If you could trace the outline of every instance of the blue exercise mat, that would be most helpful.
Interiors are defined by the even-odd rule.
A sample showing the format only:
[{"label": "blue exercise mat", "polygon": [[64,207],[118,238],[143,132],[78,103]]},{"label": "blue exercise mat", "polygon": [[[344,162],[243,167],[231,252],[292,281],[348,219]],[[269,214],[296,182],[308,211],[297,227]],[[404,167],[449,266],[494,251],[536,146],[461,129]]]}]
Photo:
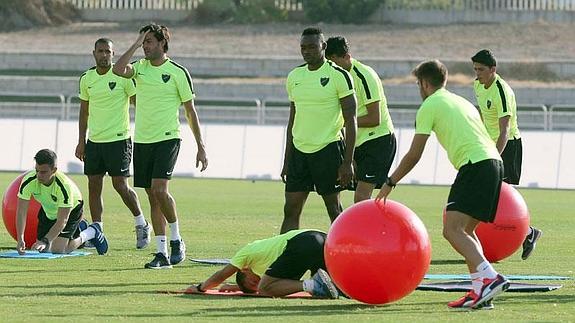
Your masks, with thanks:
[{"label": "blue exercise mat", "polygon": [[75,251],[68,254],[41,253],[37,251],[33,251],[27,250],[24,255],[19,255],[17,251],[13,250],[15,251],[11,251],[0,253],[0,258],[8,258],[31,259],[52,259],[68,257],[81,256],[91,255],[91,252]]},{"label": "blue exercise mat", "polygon": [[[569,277],[562,276],[542,275],[505,275],[506,278],[510,280],[567,280],[572,279]],[[423,279],[436,280],[470,280],[470,276],[467,274],[426,274]]]}]

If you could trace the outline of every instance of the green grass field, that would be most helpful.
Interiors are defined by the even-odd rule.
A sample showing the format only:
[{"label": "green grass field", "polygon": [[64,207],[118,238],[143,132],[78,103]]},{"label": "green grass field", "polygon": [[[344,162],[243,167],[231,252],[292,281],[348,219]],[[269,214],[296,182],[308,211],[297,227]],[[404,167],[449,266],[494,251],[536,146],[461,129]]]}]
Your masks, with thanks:
[{"label": "green grass field", "polygon": [[[94,321],[115,320],[146,321],[273,321],[312,322],[328,321],[422,321],[429,322],[470,320],[563,322],[575,320],[575,280],[561,281],[564,287],[559,290],[545,293],[506,293],[495,301],[495,311],[454,312],[447,309],[446,303],[458,297],[461,293],[448,293],[416,291],[397,302],[381,306],[368,306],[352,300],[252,299],[159,294],[158,290],[180,290],[207,277],[219,267],[192,264],[188,261],[169,270],[156,271],[143,269],[144,263],[150,260],[155,249],[154,243],[145,250],[136,250],[132,217],[107,180],[105,191],[104,228],[111,246],[108,255],[49,260],[0,259],[0,321],[42,322],[47,321]],[[283,184],[279,182],[262,182],[176,178],[171,183],[171,191],[177,201],[182,233],[188,248],[188,257],[205,258],[230,258],[238,248],[253,240],[277,234],[282,220]],[[533,224],[542,229],[544,234],[530,260],[522,261],[518,253],[496,265],[496,269],[505,274],[557,275],[573,277],[575,264],[574,208],[575,191],[522,189],[522,193],[530,208]],[[409,207],[419,215],[429,231],[433,249],[430,273],[464,274],[467,268],[441,235],[442,210],[448,191],[448,187],[440,187],[399,185],[391,197]],[[312,193],[302,216],[302,227],[319,228],[327,231],[329,222],[320,198]],[[0,230],[0,250],[4,251],[15,248],[15,242],[5,230]],[[0,186],[3,190],[17,174],[0,172]],[[84,176],[73,176],[83,192],[87,197],[87,184]],[[137,190],[147,213],[148,207],[144,191]],[[344,205],[350,205],[352,195],[348,192],[344,194]]]}]

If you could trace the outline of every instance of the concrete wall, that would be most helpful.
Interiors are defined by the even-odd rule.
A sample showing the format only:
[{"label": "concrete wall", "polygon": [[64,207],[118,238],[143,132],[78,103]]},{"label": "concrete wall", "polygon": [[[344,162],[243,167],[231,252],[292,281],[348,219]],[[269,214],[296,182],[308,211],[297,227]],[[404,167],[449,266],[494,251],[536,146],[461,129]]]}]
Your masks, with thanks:
[{"label": "concrete wall", "polygon": [[[273,179],[278,180],[282,165],[285,140],[285,126],[202,125],[202,129],[210,163],[208,169],[201,174],[194,168],[196,148],[192,133],[184,123],[182,127],[183,140],[179,159],[173,174],[198,177]],[[71,121],[16,119],[0,119],[0,138],[11,138],[3,143],[3,149],[5,153],[0,161],[0,170],[21,171],[33,168],[33,157],[36,151],[43,148],[55,149],[59,157],[59,167],[66,172],[82,173],[83,165],[73,156],[77,140],[77,123]],[[570,166],[575,164],[575,151],[568,148],[575,139],[575,132],[552,132],[522,131],[524,150],[522,186],[534,187],[575,189],[575,169]],[[456,173],[433,135],[429,140],[421,161],[402,183],[451,185]],[[395,159],[393,169],[408,149],[414,132],[412,129],[398,128],[396,134],[398,141],[398,154]]]},{"label": "concrete wall", "polygon": [[504,22],[523,23],[541,22],[542,21],[556,23],[575,23],[575,11],[543,10],[413,10],[387,9],[380,7],[369,20],[374,23],[395,23],[414,24],[441,25],[457,23],[500,23]]}]

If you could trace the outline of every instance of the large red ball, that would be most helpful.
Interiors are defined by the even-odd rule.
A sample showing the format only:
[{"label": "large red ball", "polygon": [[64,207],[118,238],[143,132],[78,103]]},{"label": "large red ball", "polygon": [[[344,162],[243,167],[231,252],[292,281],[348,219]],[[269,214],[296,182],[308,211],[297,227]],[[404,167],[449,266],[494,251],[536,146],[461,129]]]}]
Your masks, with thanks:
[{"label": "large red ball", "polygon": [[480,223],[476,230],[476,233],[481,243],[483,249],[484,255],[489,262],[495,262],[506,258],[513,254],[522,244],[528,232],[530,220],[529,212],[526,204],[520,193],[510,185],[504,182],[502,185],[498,205],[497,212],[493,223]]},{"label": "large red ball", "polygon": [[366,200],[352,206],[339,215],[332,225],[328,233],[325,245],[325,259],[328,271],[336,285],[347,295],[359,301],[370,304],[384,304],[398,300],[415,290],[427,271],[431,260],[431,247],[427,231],[424,225],[414,212],[398,202],[387,200],[386,204],[372,200]]},{"label": "large red ball", "polygon": [[[9,234],[17,241],[16,220],[16,216],[18,199],[17,194],[24,174],[22,174],[13,181],[5,191],[2,202],[2,215],[4,224]],[[30,201],[28,209],[24,239],[28,248],[32,246],[36,242],[37,238],[38,213],[40,209],[40,204],[32,197]]]}]

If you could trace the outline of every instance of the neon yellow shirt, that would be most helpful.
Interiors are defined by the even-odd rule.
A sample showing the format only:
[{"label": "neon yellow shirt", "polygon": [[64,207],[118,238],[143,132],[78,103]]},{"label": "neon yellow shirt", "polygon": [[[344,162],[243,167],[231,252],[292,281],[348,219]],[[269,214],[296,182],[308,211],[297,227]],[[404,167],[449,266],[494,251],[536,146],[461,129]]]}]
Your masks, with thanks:
[{"label": "neon yellow shirt", "polygon": [[283,252],[289,240],[300,233],[308,231],[316,231],[318,230],[301,229],[299,230],[293,230],[271,238],[261,240],[257,240],[248,244],[239,250],[233,257],[229,263],[240,270],[248,268],[251,269],[254,273],[260,277],[262,277],[270,266]]},{"label": "neon yellow shirt", "polygon": [[326,61],[320,68],[314,71],[309,70],[307,64],[299,66],[290,72],[287,78],[286,87],[290,101],[294,103],[296,111],[292,131],[294,146],[302,152],[307,153],[317,152],[332,142],[340,140],[344,122],[339,100],[354,93],[353,81],[349,73],[330,61]]},{"label": "neon yellow shirt", "polygon": [[486,128],[492,140],[496,142],[500,134],[499,119],[506,116],[510,116],[509,125],[509,131],[508,135],[509,139],[519,139],[520,135],[517,122],[517,109],[515,95],[510,86],[497,74],[494,81],[486,90],[483,84],[476,80],[474,83],[474,89],[478,105]]},{"label": "neon yellow shirt", "polygon": [[424,100],[416,115],[416,134],[430,135],[432,131],[436,134],[438,140],[447,152],[450,161],[457,170],[469,162],[474,163],[488,159],[501,160],[495,144],[490,138],[482,122],[478,111],[469,101],[442,88],[441,88]]},{"label": "neon yellow shirt", "polygon": [[149,60],[141,59],[133,64],[134,73],[133,78],[136,83],[136,114],[134,143],[151,143],[163,141],[180,137],[179,107],[185,102],[193,100],[195,96],[191,77],[186,68],[168,59],[161,66],[152,66]]},{"label": "neon yellow shirt", "polygon": [[130,137],[129,108],[129,98],[135,94],[135,86],[132,80],[115,75],[110,68],[106,74],[102,75],[98,74],[95,66],[84,73],[80,78],[80,99],[89,103],[88,129],[88,139],[93,142],[111,142],[126,139]]},{"label": "neon yellow shirt", "polygon": [[358,127],[355,147],[359,146],[367,141],[392,133],[394,130],[391,118],[389,113],[382,83],[377,73],[370,67],[352,58],[352,65],[350,73],[353,78],[356,91],[357,103],[357,117],[367,115],[367,106],[371,103],[379,101],[380,119],[380,125],[373,127]]},{"label": "neon yellow shirt", "polygon": [[30,200],[31,195],[40,203],[48,219],[55,220],[57,217],[58,208],[76,208],[82,199],[81,192],[74,182],[70,178],[60,171],[56,172],[53,182],[48,186],[42,184],[37,180],[36,171],[32,170],[23,177],[18,193],[18,197],[25,200]]}]

